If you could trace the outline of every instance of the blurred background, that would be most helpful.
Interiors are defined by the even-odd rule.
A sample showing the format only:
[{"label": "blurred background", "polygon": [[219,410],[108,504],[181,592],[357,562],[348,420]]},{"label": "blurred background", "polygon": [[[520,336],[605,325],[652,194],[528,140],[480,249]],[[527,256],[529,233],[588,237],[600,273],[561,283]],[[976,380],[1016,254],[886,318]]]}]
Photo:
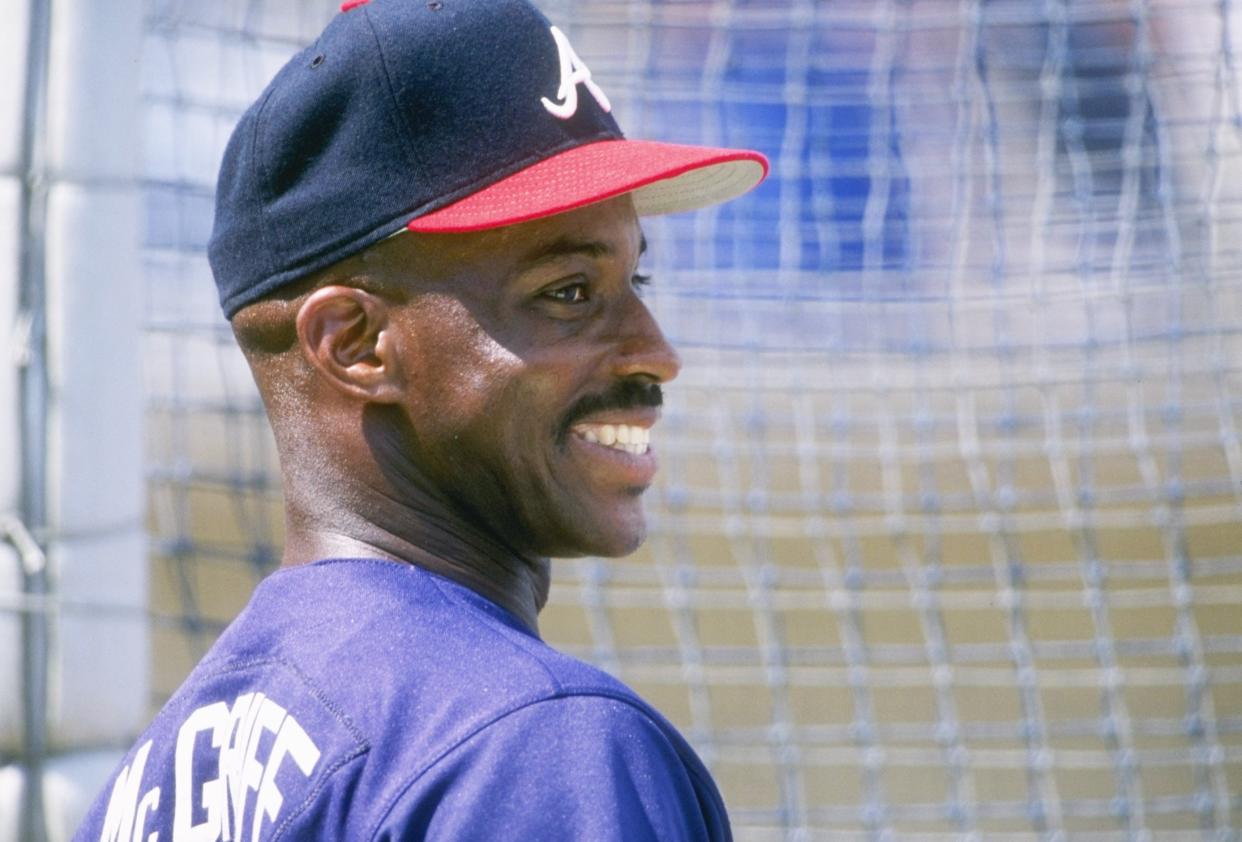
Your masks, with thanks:
[{"label": "blurred background", "polygon": [[[623,678],[680,726],[719,780],[740,840],[940,838],[1238,840],[1242,822],[1242,185],[1241,10],[1225,0],[542,0],[541,7],[571,37],[630,136],[759,148],[773,160],[772,177],[748,198],[700,213],[647,220],[651,305],[685,360],[655,439],[664,469],[649,498],[651,539],[633,558],[561,560],[541,630],[548,641]],[[14,0],[0,59],[0,407],[0,840],[65,839],[128,745],[280,558],[282,520],[277,463],[258,397],[219,310],[205,256],[217,165],[234,122],[279,66],[336,13],[327,0]]]}]

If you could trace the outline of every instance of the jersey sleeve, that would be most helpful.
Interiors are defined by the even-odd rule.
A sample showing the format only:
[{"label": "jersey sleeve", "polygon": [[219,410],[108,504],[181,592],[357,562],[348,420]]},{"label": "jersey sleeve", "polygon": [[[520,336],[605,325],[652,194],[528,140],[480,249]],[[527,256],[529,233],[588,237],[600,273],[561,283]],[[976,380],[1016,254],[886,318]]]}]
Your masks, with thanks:
[{"label": "jersey sleeve", "polygon": [[711,781],[695,781],[692,773],[658,725],[642,709],[613,698],[583,694],[540,701],[507,714],[471,736],[416,779],[398,798],[379,826],[373,838],[387,842],[422,840],[429,842],[470,839],[561,842],[647,842],[712,842],[730,839],[723,807]]}]

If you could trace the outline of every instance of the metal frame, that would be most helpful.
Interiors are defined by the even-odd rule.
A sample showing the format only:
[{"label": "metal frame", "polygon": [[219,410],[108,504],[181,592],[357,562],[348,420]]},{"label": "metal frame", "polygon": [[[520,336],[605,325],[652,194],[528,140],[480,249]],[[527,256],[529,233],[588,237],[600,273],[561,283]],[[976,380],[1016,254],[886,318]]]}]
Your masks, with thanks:
[{"label": "metal frame", "polygon": [[43,608],[50,587],[42,544],[46,539],[47,513],[47,432],[48,398],[45,275],[48,178],[46,162],[47,96],[51,27],[51,0],[33,0],[30,4],[21,157],[20,273],[18,306],[25,340],[19,354],[21,411],[20,418],[21,464],[20,521],[5,530],[23,560],[24,591],[30,603],[22,618],[23,743],[22,760],[24,769],[23,810],[18,831],[23,839],[40,842],[47,836],[43,796],[43,770],[47,749],[47,718],[49,637],[48,618]]}]

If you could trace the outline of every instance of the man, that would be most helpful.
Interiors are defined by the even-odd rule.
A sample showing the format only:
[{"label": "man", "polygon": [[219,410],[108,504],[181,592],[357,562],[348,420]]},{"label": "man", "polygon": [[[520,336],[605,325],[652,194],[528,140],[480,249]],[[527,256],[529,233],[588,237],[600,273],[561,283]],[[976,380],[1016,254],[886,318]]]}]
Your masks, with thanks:
[{"label": "man", "polygon": [[537,616],[550,587],[549,556],[630,553],[645,537],[640,499],[657,467],[649,442],[665,384],[680,365],[639,296],[640,215],[687,209],[739,195],[763,178],[767,163],[756,153],[626,141],[610,115],[610,102],[563,34],[522,0],[374,0],[346,4],[315,44],[289,62],[241,120],[224,155],[210,257],[225,311],[252,369],[275,431],[284,477],[287,537],[282,569],[269,577],[131,751],[86,818],[79,839],[701,840],[730,838],[724,805],[706,770],[674,728],[620,682],[548,648],[537,636]]}]

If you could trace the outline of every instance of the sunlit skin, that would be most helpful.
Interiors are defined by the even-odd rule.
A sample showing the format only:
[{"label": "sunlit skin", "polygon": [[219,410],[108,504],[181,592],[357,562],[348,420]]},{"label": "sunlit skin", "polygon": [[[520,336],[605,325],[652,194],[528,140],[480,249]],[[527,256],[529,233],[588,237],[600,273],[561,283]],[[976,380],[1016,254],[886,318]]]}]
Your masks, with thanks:
[{"label": "sunlit skin", "polygon": [[321,273],[295,289],[253,304],[235,316],[233,325],[255,373],[275,430],[285,481],[287,534],[284,565],[296,565],[326,557],[381,557],[415,563],[465,584],[507,608],[532,628],[548,594],[550,556],[621,555],[634,551],[646,535],[641,499],[656,470],[654,451],[633,454],[588,441],[583,431],[605,424],[651,428],[658,418],[659,385],[676,377],[680,362],[640,297],[641,229],[627,196],[509,228],[463,234],[400,234]]}]

